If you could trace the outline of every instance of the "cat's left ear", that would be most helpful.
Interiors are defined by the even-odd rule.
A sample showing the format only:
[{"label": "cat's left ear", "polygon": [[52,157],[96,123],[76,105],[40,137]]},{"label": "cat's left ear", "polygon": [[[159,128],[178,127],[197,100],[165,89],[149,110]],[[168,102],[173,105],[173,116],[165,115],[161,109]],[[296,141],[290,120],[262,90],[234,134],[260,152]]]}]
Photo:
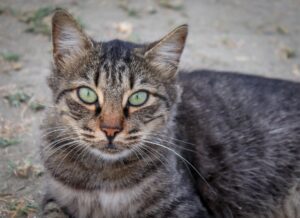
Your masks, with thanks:
[{"label": "cat's left ear", "polygon": [[178,67],[181,55],[183,51],[188,32],[188,25],[181,25],[175,29],[158,41],[149,45],[146,52],[144,54],[146,61],[160,72],[163,77],[167,78],[173,78],[176,74]]},{"label": "cat's left ear", "polygon": [[89,37],[85,34],[81,28],[72,16],[71,14],[64,10],[57,10],[53,16],[52,21],[52,29],[53,51],[53,56],[56,64],[58,65],[71,64],[75,62],[81,57],[85,55],[92,47],[92,42]]}]

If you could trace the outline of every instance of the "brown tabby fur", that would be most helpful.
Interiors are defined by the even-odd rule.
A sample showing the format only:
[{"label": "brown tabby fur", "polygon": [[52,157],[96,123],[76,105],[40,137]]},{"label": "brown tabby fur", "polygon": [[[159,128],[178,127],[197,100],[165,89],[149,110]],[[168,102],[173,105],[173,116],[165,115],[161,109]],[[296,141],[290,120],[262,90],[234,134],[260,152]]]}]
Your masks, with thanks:
[{"label": "brown tabby fur", "polygon": [[[53,108],[49,109],[44,126],[46,143],[41,146],[42,159],[47,170],[46,188],[42,214],[46,218],[61,217],[90,218],[109,217],[162,217],[205,218],[209,217],[222,218],[300,218],[299,180],[300,176],[300,85],[296,83],[235,74],[226,72],[200,71],[189,73],[176,73],[187,35],[187,26],[183,25],[177,28],[158,41],[144,45],[116,40],[105,42],[96,42],[84,34],[71,15],[64,11],[57,11],[53,18],[53,54],[54,58],[53,71],[49,78],[49,85],[53,93]],[[78,90],[82,87],[88,87],[96,93],[97,101],[91,104],[84,103],[78,96]],[[133,106],[127,101],[133,93],[143,90],[149,93],[145,103],[139,106]]]},{"label": "brown tabby fur", "polygon": [[[182,163],[177,161],[176,155],[160,146],[156,134],[164,133],[172,136],[172,118],[175,114],[176,104],[179,100],[180,88],[175,82],[178,63],[182,52],[187,34],[187,25],[179,27],[159,41],[146,45],[138,45],[130,43],[125,43],[117,40],[104,43],[95,42],[86,36],[67,12],[63,11],[57,11],[53,18],[53,35],[54,69],[49,79],[49,84],[53,92],[54,102],[54,108],[49,110],[44,129],[47,142],[41,149],[42,157],[49,174],[44,204],[44,217],[50,217],[58,214],[58,208],[47,210],[48,203],[56,202],[62,212],[72,217],[195,217],[206,213],[201,204],[187,172]],[[97,93],[98,101],[94,104],[85,104],[77,97],[77,89],[83,86],[89,87]],[[128,99],[131,94],[140,90],[145,90],[150,94],[147,101],[143,106],[135,107],[128,105]],[[112,143],[108,142],[109,135],[104,135],[107,129],[111,132],[118,128],[119,132],[114,138]]]}]

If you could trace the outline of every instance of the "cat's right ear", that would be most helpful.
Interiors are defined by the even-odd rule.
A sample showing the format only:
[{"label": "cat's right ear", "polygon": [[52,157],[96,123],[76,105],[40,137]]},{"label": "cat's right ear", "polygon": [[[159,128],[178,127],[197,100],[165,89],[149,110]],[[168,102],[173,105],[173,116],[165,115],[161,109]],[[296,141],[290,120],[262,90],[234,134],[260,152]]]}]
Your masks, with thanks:
[{"label": "cat's right ear", "polygon": [[67,11],[63,10],[57,10],[53,16],[52,21],[52,31],[53,53],[54,61],[57,66],[60,66],[64,64],[74,62],[78,58],[86,54],[88,50],[92,47],[92,41],[85,34],[72,16]]},{"label": "cat's right ear", "polygon": [[188,25],[181,25],[175,29],[158,41],[151,44],[146,48],[146,51],[143,56],[148,63],[159,71],[161,76],[167,79],[174,78],[177,72],[180,59],[182,53],[184,48],[188,32]]}]

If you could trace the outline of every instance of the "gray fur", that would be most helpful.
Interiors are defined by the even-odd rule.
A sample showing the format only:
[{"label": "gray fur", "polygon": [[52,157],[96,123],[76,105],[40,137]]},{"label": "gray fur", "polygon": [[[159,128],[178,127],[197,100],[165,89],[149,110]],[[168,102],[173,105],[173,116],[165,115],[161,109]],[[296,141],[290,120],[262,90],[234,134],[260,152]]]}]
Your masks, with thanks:
[{"label": "gray fur", "polygon": [[[150,44],[140,45],[117,40],[106,42],[95,42],[84,34],[69,14],[64,11],[58,11],[53,18],[54,66],[53,72],[49,78],[49,85],[53,91],[54,107],[48,112],[44,127],[46,143],[41,146],[41,154],[47,171],[46,192],[43,204],[44,217],[59,217],[59,213],[75,218],[94,217],[195,217],[206,218],[210,217],[241,218],[263,217],[278,218],[284,216],[290,218],[299,218],[299,212],[300,118],[299,84],[294,83],[234,74],[203,71],[177,74],[177,69],[187,33],[187,26],[181,26],[160,40]],[[86,105],[77,98],[76,90],[82,86],[91,87],[98,95],[98,101],[92,105]],[[126,103],[130,94],[142,89],[149,93],[148,101],[140,107],[133,107]],[[121,130],[114,138],[113,145],[109,144],[101,128],[103,122],[113,125],[117,122]],[[65,37],[67,29],[72,36]]]}]

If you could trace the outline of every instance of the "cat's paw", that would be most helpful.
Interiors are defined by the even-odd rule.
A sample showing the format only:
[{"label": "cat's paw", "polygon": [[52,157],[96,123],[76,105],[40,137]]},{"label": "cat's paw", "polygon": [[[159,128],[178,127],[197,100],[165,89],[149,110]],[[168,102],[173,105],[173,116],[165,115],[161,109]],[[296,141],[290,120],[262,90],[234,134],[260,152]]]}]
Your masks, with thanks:
[{"label": "cat's paw", "polygon": [[46,204],[42,212],[42,218],[69,218],[69,216],[63,212],[63,211],[60,207],[59,205],[54,202],[50,202]]}]

